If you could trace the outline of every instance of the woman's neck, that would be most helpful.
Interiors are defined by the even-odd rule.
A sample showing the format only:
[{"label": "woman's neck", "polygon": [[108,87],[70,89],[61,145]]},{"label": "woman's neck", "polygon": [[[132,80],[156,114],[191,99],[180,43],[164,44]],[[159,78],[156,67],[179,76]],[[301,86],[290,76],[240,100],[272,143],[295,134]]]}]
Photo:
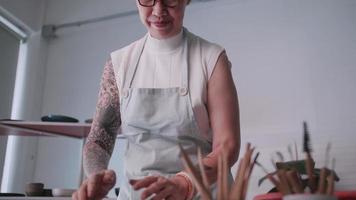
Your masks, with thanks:
[{"label": "woman's neck", "polygon": [[146,45],[147,48],[153,51],[158,52],[169,52],[173,51],[179,47],[181,46],[183,38],[183,28],[179,33],[171,37],[162,39],[157,39],[153,37],[149,34],[148,37]]}]

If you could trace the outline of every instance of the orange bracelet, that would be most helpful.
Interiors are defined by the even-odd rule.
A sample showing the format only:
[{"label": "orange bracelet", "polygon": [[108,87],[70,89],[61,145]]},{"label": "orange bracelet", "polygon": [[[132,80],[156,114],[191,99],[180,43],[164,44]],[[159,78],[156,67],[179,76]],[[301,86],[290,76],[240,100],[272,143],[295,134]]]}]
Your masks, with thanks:
[{"label": "orange bracelet", "polygon": [[185,199],[188,200],[189,200],[193,199],[195,191],[195,190],[192,180],[189,175],[189,174],[183,171],[180,172],[175,175],[178,176],[179,176],[184,178],[188,185],[188,191]]}]

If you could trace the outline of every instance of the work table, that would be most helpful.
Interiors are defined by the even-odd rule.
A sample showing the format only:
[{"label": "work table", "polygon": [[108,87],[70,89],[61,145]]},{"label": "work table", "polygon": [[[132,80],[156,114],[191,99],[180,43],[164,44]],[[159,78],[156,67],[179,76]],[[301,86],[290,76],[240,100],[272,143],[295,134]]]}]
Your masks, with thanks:
[{"label": "work table", "polygon": [[[70,197],[0,197],[0,200],[72,200],[72,198]],[[102,199],[105,200],[116,200],[116,198],[104,198],[106,199]]]},{"label": "work table", "polygon": [[0,121],[0,135],[6,135],[29,136],[63,136],[75,138],[79,138],[78,139],[86,137],[89,133],[91,124],[78,123],[62,122],[52,122],[30,121],[13,121]]}]

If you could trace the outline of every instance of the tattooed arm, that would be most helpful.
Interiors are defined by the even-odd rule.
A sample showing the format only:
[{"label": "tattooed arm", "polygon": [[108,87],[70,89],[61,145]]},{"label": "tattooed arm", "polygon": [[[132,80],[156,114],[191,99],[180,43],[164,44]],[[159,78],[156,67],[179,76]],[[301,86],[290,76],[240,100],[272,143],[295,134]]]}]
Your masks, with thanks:
[{"label": "tattooed arm", "polygon": [[119,108],[119,94],[115,79],[115,77],[111,60],[109,60],[105,65],[102,77],[100,90],[96,110],[90,132],[84,147],[84,169],[88,178],[84,180],[76,192],[73,193],[72,198],[73,200],[96,199],[103,199],[116,182],[116,173],[112,170],[107,170],[108,165],[114,146],[118,129],[121,123]]},{"label": "tattooed arm", "polygon": [[113,67],[111,60],[108,60],[105,64],[101,82],[99,95],[95,113],[90,132],[85,145],[84,150],[84,168],[85,172],[88,177],[93,174],[97,173],[107,168],[115,143],[117,132],[119,127],[121,123],[119,105],[119,93],[114,74]]}]

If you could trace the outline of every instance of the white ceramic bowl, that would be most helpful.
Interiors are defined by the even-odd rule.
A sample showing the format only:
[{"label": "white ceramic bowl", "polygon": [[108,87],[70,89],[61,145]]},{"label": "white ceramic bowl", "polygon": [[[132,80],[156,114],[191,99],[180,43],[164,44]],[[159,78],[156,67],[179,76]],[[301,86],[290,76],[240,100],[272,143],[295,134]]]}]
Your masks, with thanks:
[{"label": "white ceramic bowl", "polygon": [[333,196],[322,195],[316,194],[294,194],[292,195],[287,195],[283,197],[283,200],[337,200],[337,198]]},{"label": "white ceramic bowl", "polygon": [[71,197],[72,195],[76,190],[74,189],[65,189],[59,188],[56,188],[52,189],[52,195],[55,197]]}]

